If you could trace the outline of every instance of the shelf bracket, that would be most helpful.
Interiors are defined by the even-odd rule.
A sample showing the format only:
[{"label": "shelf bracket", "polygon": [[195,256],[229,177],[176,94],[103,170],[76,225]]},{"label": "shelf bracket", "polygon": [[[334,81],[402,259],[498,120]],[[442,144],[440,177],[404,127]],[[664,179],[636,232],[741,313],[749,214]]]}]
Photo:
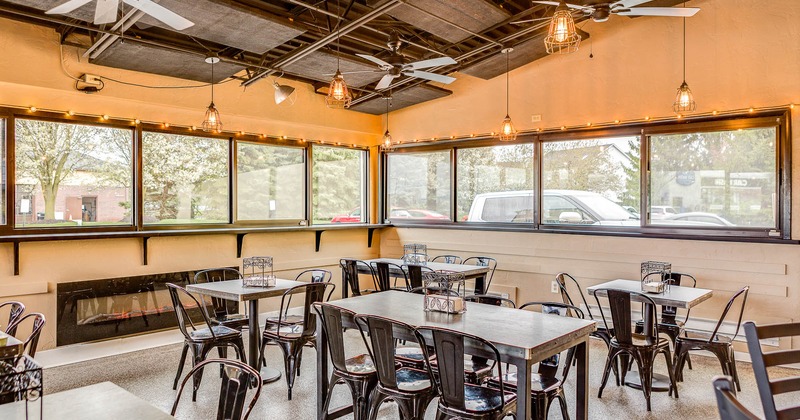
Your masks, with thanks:
[{"label": "shelf bracket", "polygon": [[246,233],[238,233],[237,236],[237,258],[242,258],[243,243],[244,237],[248,234]]},{"label": "shelf bracket", "polygon": [[370,248],[372,247],[374,231],[377,229],[375,228],[368,228],[368,239],[367,237],[368,243],[368,248]]},{"label": "shelf bracket", "polygon": [[143,236],[142,239],[142,243],[143,261],[143,265],[148,265],[148,241],[151,237]]},{"label": "shelf bracket", "polygon": [[323,234],[324,230],[318,230],[316,231],[315,232],[315,252],[319,252],[320,248],[322,232]]},{"label": "shelf bracket", "polygon": [[20,272],[19,267],[19,242],[15,241],[13,243],[14,272],[14,276],[18,276]]}]

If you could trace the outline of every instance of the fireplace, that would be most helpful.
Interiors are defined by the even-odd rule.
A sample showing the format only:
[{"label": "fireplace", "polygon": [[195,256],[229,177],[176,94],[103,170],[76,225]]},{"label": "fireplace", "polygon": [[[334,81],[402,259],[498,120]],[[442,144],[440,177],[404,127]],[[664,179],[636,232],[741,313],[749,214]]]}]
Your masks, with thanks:
[{"label": "fireplace", "polygon": [[[176,272],[57,284],[57,325],[56,344],[60,346],[85,342],[103,340],[173,328],[177,327],[177,322],[166,282],[185,286],[194,275],[195,271]],[[193,320],[202,322],[201,310],[194,305],[186,307]],[[238,303],[231,302],[230,310],[238,311]],[[204,302],[210,306],[212,302],[208,299]]]}]

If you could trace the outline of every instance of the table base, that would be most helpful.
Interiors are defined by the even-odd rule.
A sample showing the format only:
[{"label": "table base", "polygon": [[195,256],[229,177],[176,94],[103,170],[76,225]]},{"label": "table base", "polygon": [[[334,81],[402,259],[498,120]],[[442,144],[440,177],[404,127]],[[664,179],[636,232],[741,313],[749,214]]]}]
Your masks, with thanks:
[{"label": "table base", "polygon": [[[669,377],[666,375],[654,373],[652,377],[652,381],[651,392],[668,392],[670,388],[670,384]],[[627,372],[625,383],[626,386],[641,390],[642,387],[638,371],[632,370]]]},{"label": "table base", "polygon": [[280,379],[282,374],[279,370],[272,368],[267,367],[263,367],[260,371],[263,383],[271,383],[276,381]]}]

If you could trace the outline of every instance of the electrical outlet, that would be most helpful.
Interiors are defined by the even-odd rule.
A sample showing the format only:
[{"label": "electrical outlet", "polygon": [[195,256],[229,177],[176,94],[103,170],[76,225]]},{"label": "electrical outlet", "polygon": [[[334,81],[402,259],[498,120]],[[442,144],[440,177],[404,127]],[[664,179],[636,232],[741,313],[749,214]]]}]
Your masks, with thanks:
[{"label": "electrical outlet", "polygon": [[80,78],[82,82],[88,85],[95,86],[101,86],[102,82],[99,76],[94,75],[90,74],[85,74],[80,77]]},{"label": "electrical outlet", "polygon": [[541,122],[542,120],[542,115],[540,114],[536,114],[531,116],[531,122]]},{"label": "electrical outlet", "polygon": [[557,283],[556,280],[552,280],[551,283],[551,293],[557,294],[558,292],[559,294],[559,288]]}]

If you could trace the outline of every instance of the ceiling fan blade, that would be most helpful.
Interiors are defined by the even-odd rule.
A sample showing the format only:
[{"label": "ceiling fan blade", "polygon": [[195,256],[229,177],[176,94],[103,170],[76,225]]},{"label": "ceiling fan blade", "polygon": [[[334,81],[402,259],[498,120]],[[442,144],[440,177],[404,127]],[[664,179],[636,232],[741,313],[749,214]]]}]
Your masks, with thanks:
[{"label": "ceiling fan blade", "polygon": [[124,2],[133,7],[138,9],[147,14],[173,28],[177,30],[184,30],[194,25],[194,23],[171,11],[149,0],[123,0]]},{"label": "ceiling fan blade", "polygon": [[516,24],[514,25],[529,23],[544,20],[550,20],[553,18],[551,17],[543,17],[545,18],[540,18],[523,20],[510,22],[510,24]]},{"label": "ceiling fan blade", "polygon": [[[340,74],[344,75],[353,74],[374,73],[382,73],[385,71],[383,70],[377,69],[379,70],[372,70],[356,71],[344,72],[340,72]],[[323,74],[323,76],[333,76],[337,73],[326,73],[328,74]]]},{"label": "ceiling fan blade", "polygon": [[94,24],[99,25],[115,22],[117,20],[118,0],[97,0],[95,11],[94,20]]},{"label": "ceiling fan blade", "polygon": [[47,14],[66,14],[73,11],[86,4],[92,0],[71,0],[50,9],[45,12]]},{"label": "ceiling fan blade", "polygon": [[429,72],[421,71],[410,71],[402,73],[407,76],[415,77],[446,84],[449,84],[453,82],[458,79],[452,77]]},{"label": "ceiling fan blade", "polygon": [[[567,7],[574,9],[585,10],[593,10],[595,9],[590,6],[586,6],[567,3],[566,2]],[[541,4],[557,6],[561,3],[557,1],[532,1],[532,3],[536,3]],[[651,0],[646,0],[649,1]]]},{"label": "ceiling fan blade", "polygon": [[652,0],[620,0],[609,5],[610,9],[619,8],[629,8],[637,6],[641,4],[648,2]]},{"label": "ceiling fan blade", "polygon": [[376,90],[380,90],[388,88],[395,77],[396,76],[390,75],[392,74],[388,74],[384,76],[383,76],[376,86],[375,87]]},{"label": "ceiling fan blade", "polygon": [[382,68],[390,68],[393,66],[383,60],[373,56],[358,53],[356,55],[362,58],[372,62],[376,64]]},{"label": "ceiling fan blade", "polygon": [[690,17],[695,15],[700,9],[698,8],[682,8],[660,7],[639,7],[623,10],[615,13],[622,16],[655,16],[678,17]]},{"label": "ceiling fan blade", "polygon": [[457,61],[449,57],[445,56],[431,59],[414,62],[405,65],[404,68],[410,70],[421,69],[440,66],[457,64]]}]

